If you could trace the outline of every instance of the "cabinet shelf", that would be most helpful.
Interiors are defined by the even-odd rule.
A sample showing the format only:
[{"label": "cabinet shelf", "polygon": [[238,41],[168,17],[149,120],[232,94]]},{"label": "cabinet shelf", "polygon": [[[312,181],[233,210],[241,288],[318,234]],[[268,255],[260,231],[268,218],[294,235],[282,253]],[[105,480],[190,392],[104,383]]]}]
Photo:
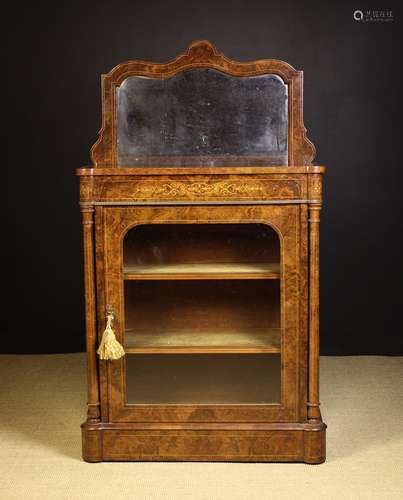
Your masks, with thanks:
[{"label": "cabinet shelf", "polygon": [[280,279],[280,266],[276,263],[187,263],[185,264],[137,265],[125,265],[123,271],[125,280],[170,280],[174,279],[187,280],[204,279],[208,280],[215,279]]},{"label": "cabinet shelf", "polygon": [[247,354],[256,353],[280,353],[281,333],[280,328],[271,328],[267,330],[254,331],[192,332],[177,331],[179,332],[136,332],[132,330],[126,330],[125,335],[125,349],[127,354],[134,353],[188,354],[203,353],[243,353]]}]

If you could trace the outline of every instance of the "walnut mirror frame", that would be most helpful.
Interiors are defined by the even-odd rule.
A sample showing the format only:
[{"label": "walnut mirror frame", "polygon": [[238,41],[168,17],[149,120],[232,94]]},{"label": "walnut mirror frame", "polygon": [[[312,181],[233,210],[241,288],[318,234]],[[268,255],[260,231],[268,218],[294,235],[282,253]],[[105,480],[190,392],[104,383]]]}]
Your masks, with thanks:
[{"label": "walnut mirror frame", "polygon": [[[165,64],[139,61],[131,61],[120,64],[114,68],[107,74],[102,76],[102,91],[103,121],[98,141],[94,145],[91,151],[91,159],[95,167],[133,167],[133,164],[126,165],[119,162],[118,141],[118,97],[120,87],[132,77],[146,77],[154,79],[169,79],[196,68],[206,68],[217,71],[222,74],[241,78],[268,75],[275,75],[283,81],[288,90],[288,156],[287,161],[283,161],[280,155],[277,161],[266,161],[262,160],[258,163],[252,163],[245,158],[246,162],[242,164],[242,157],[231,163],[231,158],[227,159],[223,165],[251,166],[258,165],[310,165],[315,155],[315,149],[312,143],[306,138],[306,130],[303,123],[302,106],[302,94],[303,76],[301,71],[297,71],[290,65],[284,62],[276,60],[262,60],[250,62],[237,62],[224,57],[209,41],[198,41],[190,45],[186,53],[179,56],[174,60]],[[153,159],[153,166],[178,166],[177,160],[170,161],[166,157],[158,164],[158,157]],[[206,164],[197,159],[188,159],[184,165],[198,166]],[[143,164],[140,159],[135,166],[150,166],[146,160]],[[215,165],[211,162],[206,165]]]}]

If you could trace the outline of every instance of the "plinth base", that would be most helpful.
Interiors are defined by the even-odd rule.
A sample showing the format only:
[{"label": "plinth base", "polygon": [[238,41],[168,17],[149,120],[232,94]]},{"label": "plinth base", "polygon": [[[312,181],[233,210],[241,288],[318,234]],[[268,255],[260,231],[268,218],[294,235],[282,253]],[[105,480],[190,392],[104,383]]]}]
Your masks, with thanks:
[{"label": "plinth base", "polygon": [[325,443],[326,425],[320,421],[314,424],[306,423],[236,424],[200,424],[172,424],[98,423],[86,422],[82,425],[83,457],[86,462],[114,461],[223,461],[246,462],[303,462],[311,464],[318,464],[325,461],[326,451]]}]

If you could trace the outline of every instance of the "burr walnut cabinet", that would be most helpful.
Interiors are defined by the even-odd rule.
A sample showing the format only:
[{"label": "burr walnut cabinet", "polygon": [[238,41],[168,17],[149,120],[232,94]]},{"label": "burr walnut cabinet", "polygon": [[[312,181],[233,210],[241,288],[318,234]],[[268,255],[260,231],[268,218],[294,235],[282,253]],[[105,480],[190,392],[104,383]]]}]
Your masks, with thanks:
[{"label": "burr walnut cabinet", "polygon": [[[78,169],[84,237],[86,332],[88,371],[88,414],[82,426],[83,457],[88,462],[133,460],[252,461],[299,461],[317,464],[325,460],[325,427],[319,409],[319,217],[322,201],[322,167],[312,165],[315,150],[305,133],[302,114],[302,72],[277,59],[238,63],[222,55],[207,40],[192,43],[186,52],[166,64],[137,61],[124,62],[102,77],[102,129],[91,151],[93,166]],[[109,340],[118,350],[109,356],[101,349]]]}]

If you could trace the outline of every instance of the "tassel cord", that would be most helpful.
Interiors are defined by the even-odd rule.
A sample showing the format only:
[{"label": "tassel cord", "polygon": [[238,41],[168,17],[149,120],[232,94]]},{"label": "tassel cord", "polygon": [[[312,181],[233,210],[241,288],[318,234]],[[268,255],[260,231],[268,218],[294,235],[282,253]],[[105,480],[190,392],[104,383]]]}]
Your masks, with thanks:
[{"label": "tassel cord", "polygon": [[117,340],[114,332],[112,327],[113,325],[113,314],[107,314],[107,322],[106,327],[103,333],[102,337],[97,353],[101,360],[116,360],[120,358],[126,354],[122,346]]}]

